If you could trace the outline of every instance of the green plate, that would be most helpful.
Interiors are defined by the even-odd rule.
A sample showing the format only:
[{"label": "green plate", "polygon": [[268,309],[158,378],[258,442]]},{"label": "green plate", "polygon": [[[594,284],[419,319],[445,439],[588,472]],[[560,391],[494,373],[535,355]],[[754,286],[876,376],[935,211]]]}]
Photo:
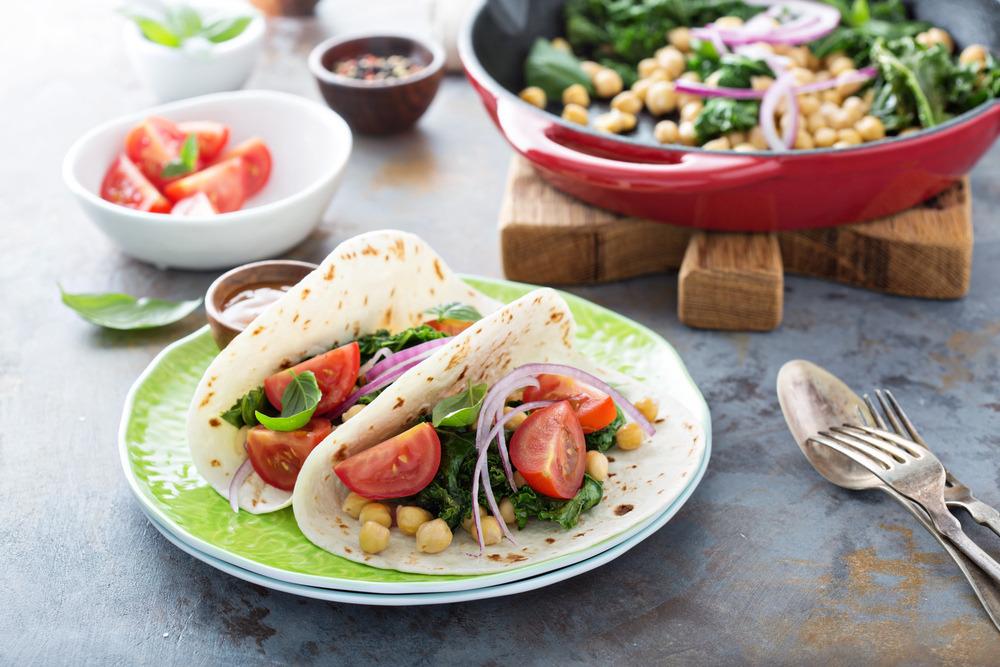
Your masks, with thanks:
[{"label": "green plate", "polygon": [[[163,349],[136,382],[126,400],[118,439],[125,474],[143,509],[182,542],[215,558],[274,579],[299,585],[377,593],[411,593],[464,590],[492,586],[533,576],[578,563],[628,540],[651,523],[651,519],[592,547],[554,559],[495,574],[472,576],[422,575],[374,568],[336,556],[316,547],[298,531],[291,508],[265,515],[233,514],[227,502],[202,479],[192,463],[186,440],[186,419],[189,403],[201,376],[218,351],[207,326]],[[673,348],[654,332],[611,311],[575,296],[563,293],[577,321],[577,346],[592,359],[642,380],[646,377],[675,377],[674,398],[693,414],[705,431],[705,447],[698,471],[668,509],[672,515],[691,493],[707,463],[710,451],[710,419],[707,405]],[[507,281],[465,277],[468,284],[501,301],[510,302],[536,287]]]}]

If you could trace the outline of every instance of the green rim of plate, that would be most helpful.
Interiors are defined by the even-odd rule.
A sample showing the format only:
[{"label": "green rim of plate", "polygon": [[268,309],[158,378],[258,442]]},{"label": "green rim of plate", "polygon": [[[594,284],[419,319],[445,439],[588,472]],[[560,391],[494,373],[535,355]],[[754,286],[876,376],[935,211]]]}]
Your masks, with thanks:
[{"label": "green rim of plate", "polygon": [[[165,348],[136,382],[125,403],[119,438],[125,474],[141,502],[175,535],[210,547],[214,554],[236,564],[247,563],[293,575],[374,584],[397,584],[487,579],[501,575],[423,575],[376,568],[338,557],[313,545],[298,530],[291,507],[267,515],[233,514],[228,503],[203,480],[192,463],[186,440],[186,419],[190,400],[202,375],[218,351],[207,326]],[[676,352],[662,337],[645,327],[607,309],[570,294],[562,293],[577,320],[577,346],[594,360],[641,380],[650,360],[666,358],[684,373],[686,382],[678,384],[678,400],[694,413],[705,429],[705,459],[709,456],[711,439],[709,409]],[[467,283],[499,301],[509,302],[538,287],[521,283],[464,276]],[[573,557],[569,555],[517,569],[525,572],[544,566],[551,570],[553,562]]]}]

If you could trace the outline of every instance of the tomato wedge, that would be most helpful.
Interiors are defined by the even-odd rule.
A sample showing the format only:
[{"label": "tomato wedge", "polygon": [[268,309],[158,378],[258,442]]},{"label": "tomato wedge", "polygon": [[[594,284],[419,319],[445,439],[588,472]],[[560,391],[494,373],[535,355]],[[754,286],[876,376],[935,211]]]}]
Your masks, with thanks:
[{"label": "tomato wedge", "polygon": [[450,319],[434,319],[425,323],[435,330],[443,332],[450,336],[455,336],[471,326],[475,322],[471,321]]},{"label": "tomato wedge", "polygon": [[571,402],[563,400],[531,413],[514,434],[511,440],[509,450],[511,462],[532,489],[541,494],[558,499],[570,499],[575,496],[581,485],[586,466],[586,449],[584,435]]},{"label": "tomato wedge", "polygon": [[610,424],[617,415],[617,409],[612,398],[599,390],[567,376],[548,374],[542,374],[538,376],[539,388],[525,388],[523,396],[525,402],[544,400],[568,400],[577,414],[584,433],[588,434],[602,429]]},{"label": "tomato wedge", "polygon": [[313,418],[300,430],[286,432],[272,431],[261,425],[254,426],[247,434],[246,446],[252,466],[259,476],[267,483],[285,491],[293,490],[296,479],[303,463],[309,454],[333,429],[330,421],[320,418]]},{"label": "tomato wedge", "polygon": [[400,498],[418,493],[433,480],[440,464],[441,450],[439,437],[429,422],[422,422],[403,433],[359,453],[337,464],[334,468],[335,473],[350,490],[368,499]]},{"label": "tomato wedge", "polygon": [[138,210],[161,213],[168,213],[171,207],[170,203],[142,173],[132,161],[124,155],[120,155],[110,166],[103,179],[100,191],[100,197],[110,202]]},{"label": "tomato wedge", "polygon": [[190,133],[196,135],[199,149],[199,157],[202,163],[206,164],[219,155],[229,139],[229,128],[222,123],[211,121],[191,121],[178,123],[176,127],[185,139]]},{"label": "tomato wedge", "polygon": [[244,175],[245,196],[248,198],[254,195],[264,187],[269,179],[272,166],[272,158],[269,150],[262,139],[255,137],[243,142],[223,155],[222,160],[227,160],[238,157],[243,159],[246,168]]},{"label": "tomato wedge", "polygon": [[293,367],[270,376],[264,382],[265,393],[269,402],[276,408],[280,409],[282,396],[287,386],[292,381],[292,371],[299,374],[305,371],[311,371],[315,374],[322,396],[314,414],[322,415],[338,407],[351,393],[357,380],[360,366],[360,351],[357,342],[353,342],[303,362]]},{"label": "tomato wedge", "polygon": [[215,209],[220,213],[238,210],[246,199],[244,180],[245,167],[241,159],[231,159],[219,163],[171,182],[164,187],[164,194],[172,201],[179,201],[201,192],[206,195]]},{"label": "tomato wedge", "polygon": [[157,117],[149,117],[130,130],[125,139],[125,153],[154,185],[160,186],[167,181],[161,175],[165,165],[179,155],[185,136],[172,121]]}]

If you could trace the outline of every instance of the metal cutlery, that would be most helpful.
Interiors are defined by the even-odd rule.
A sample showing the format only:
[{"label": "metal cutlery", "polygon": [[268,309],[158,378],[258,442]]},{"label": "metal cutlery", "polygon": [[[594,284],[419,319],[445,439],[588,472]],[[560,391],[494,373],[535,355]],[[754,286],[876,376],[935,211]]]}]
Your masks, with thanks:
[{"label": "metal cutlery", "polygon": [[[920,435],[892,393],[888,390],[875,389],[875,394],[884,415],[884,419],[867,393],[863,397],[876,424],[880,429],[894,431],[896,434],[909,439],[929,450],[929,446]],[[965,509],[975,521],[992,529],[996,534],[1000,536],[1000,511],[973,496],[970,489],[959,481],[951,472],[946,470],[946,480],[944,494],[946,504],[950,507],[957,507]]]},{"label": "metal cutlery", "polygon": [[1000,564],[995,560],[965,534],[959,522],[949,511],[944,499],[946,472],[940,461],[929,451],[913,441],[891,432],[866,426],[859,427],[846,425],[832,428],[814,436],[811,440],[836,450],[866,468],[899,493],[920,505],[927,513],[935,527],[989,576],[1000,583]]}]

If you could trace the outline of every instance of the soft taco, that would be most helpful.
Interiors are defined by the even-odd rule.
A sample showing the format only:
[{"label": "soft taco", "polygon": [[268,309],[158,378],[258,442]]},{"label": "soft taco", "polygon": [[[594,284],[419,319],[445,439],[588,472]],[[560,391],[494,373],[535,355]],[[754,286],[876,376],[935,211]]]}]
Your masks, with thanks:
[{"label": "soft taco", "polygon": [[593,364],[574,348],[574,322],[566,302],[552,289],[538,289],[488,315],[398,379],[374,402],[326,438],[309,456],[300,473],[293,492],[293,511],[300,529],[310,541],[333,554],[381,568],[429,574],[478,574],[518,567],[588,548],[655,516],[673,502],[699,464],[705,444],[700,424],[669,395],[671,378],[655,378],[652,386]]},{"label": "soft taco", "polygon": [[199,473],[234,507],[259,514],[287,507],[299,468],[316,445],[364,405],[379,403],[385,387],[485,314],[497,308],[500,304],[476,291],[451,272],[439,256],[418,237],[394,230],[363,234],[339,245],[318,267],[262,313],[213,360],[197,387],[188,414],[187,434],[192,457]]}]

